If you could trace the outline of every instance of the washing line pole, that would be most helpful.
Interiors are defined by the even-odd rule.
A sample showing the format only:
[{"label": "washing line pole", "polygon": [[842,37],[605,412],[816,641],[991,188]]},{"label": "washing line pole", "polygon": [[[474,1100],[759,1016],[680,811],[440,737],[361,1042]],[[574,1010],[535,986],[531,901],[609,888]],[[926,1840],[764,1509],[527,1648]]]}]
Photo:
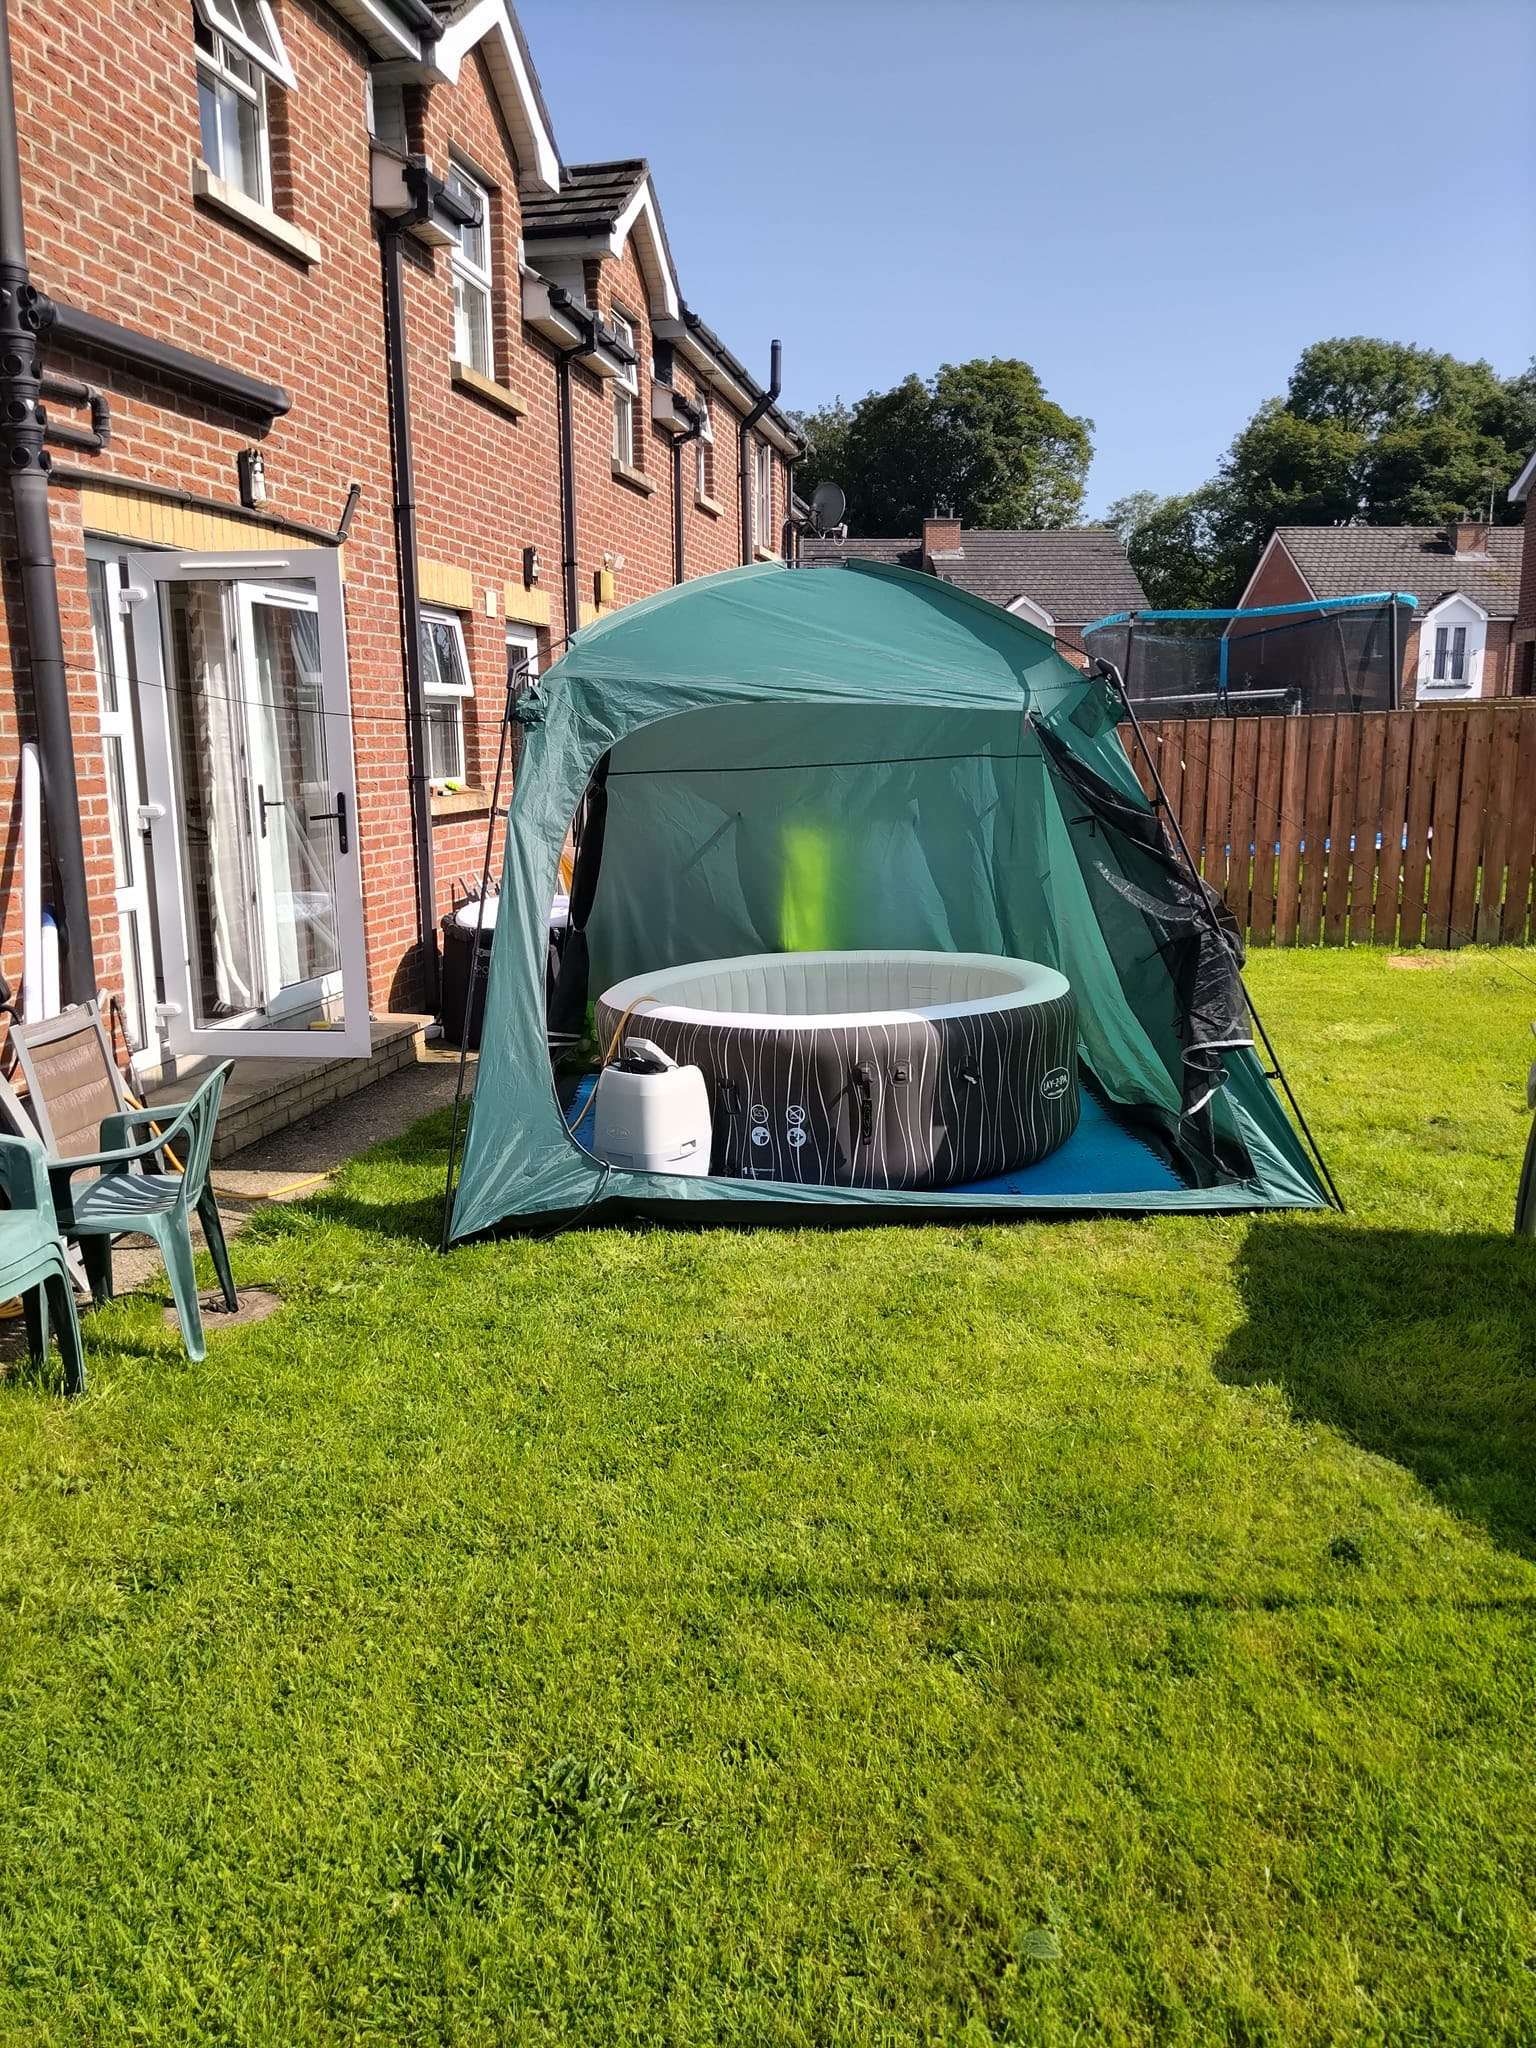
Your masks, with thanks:
[{"label": "washing line pole", "polygon": [[[1166,816],[1195,887],[1196,895],[1213,931],[1225,947],[1229,941],[1210,903],[1207,887],[1192,856],[1180,822],[1170,802],[1158,768],[1118,669],[1104,657],[1095,657],[1096,672],[1112,686],[1130,722],[1141,754],[1153,781],[1156,802]],[[1271,1065],[1273,1079],[1278,1080],[1338,1212],[1345,1213],[1344,1202],[1297,1099],[1245,981],[1239,975],[1244,997]]]}]

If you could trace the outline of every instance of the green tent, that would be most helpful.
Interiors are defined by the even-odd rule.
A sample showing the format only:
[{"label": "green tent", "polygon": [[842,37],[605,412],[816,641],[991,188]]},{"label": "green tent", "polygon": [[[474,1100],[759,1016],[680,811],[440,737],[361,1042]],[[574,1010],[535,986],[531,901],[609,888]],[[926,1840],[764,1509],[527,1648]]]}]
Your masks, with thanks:
[{"label": "green tent", "polygon": [[[1236,936],[1168,841],[1115,731],[1124,708],[1109,682],[1082,674],[1033,626],[934,577],[856,561],[828,567],[753,566],[682,584],[587,626],[516,709],[524,737],[512,796],[476,1083],[448,1236],[630,1213],[686,1220],[817,1220],[1073,1210],[1203,1210],[1325,1205],[1329,1195],[1248,1040]],[[747,954],[864,948],[916,948],[1025,957],[1064,972],[1076,994],[1081,1072],[1106,1128],[1132,1130],[1166,1168],[1142,1186],[1087,1182],[927,1192],[614,1171],[569,1135],[546,1046],[547,917],[567,828],[590,791],[558,1001],[579,1022],[590,996],[635,972]]]}]

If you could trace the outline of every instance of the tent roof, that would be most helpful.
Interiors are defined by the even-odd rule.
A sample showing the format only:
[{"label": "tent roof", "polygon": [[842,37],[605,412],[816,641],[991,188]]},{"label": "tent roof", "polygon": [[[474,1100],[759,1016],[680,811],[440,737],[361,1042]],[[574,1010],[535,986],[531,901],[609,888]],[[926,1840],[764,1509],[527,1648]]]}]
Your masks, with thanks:
[{"label": "tent roof", "polygon": [[889,702],[993,709],[1054,702],[1083,680],[1038,628],[933,577],[886,565],[850,561],[834,571],[798,569],[774,562],[695,579],[634,603],[580,630],[543,681],[550,694],[562,686],[601,692],[615,703],[627,695],[677,697],[679,710],[710,702],[770,701],[778,697],[826,702]]}]

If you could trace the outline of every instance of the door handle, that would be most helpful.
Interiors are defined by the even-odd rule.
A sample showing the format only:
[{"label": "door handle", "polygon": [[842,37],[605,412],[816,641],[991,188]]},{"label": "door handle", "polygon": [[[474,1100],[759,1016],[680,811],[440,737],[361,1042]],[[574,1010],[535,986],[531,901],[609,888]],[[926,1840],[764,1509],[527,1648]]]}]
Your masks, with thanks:
[{"label": "door handle", "polygon": [[335,811],[309,815],[308,822],[314,824],[328,822],[336,824],[338,836],[337,843],[339,853],[346,854],[349,848],[345,793],[338,792]]},{"label": "door handle", "polygon": [[269,800],[265,798],[264,785],[258,784],[258,803],[260,830],[260,836],[264,839],[268,836],[267,825],[267,813],[270,809],[286,807],[284,800]]}]

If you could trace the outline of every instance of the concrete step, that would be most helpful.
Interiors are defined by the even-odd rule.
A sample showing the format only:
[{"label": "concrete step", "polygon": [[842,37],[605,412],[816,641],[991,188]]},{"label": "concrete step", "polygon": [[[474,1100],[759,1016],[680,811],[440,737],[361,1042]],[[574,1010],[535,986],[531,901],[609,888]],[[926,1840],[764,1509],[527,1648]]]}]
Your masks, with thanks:
[{"label": "concrete step", "polygon": [[[365,1057],[313,1062],[287,1058],[237,1057],[226,1087],[212,1151],[214,1163],[224,1162],[245,1148],[421,1060],[425,1050],[426,1017],[407,1014],[387,1014],[371,1020],[371,1052]],[[184,1101],[199,1081],[218,1061],[208,1058],[179,1062],[175,1073],[149,1085],[146,1098],[150,1103]]]}]

